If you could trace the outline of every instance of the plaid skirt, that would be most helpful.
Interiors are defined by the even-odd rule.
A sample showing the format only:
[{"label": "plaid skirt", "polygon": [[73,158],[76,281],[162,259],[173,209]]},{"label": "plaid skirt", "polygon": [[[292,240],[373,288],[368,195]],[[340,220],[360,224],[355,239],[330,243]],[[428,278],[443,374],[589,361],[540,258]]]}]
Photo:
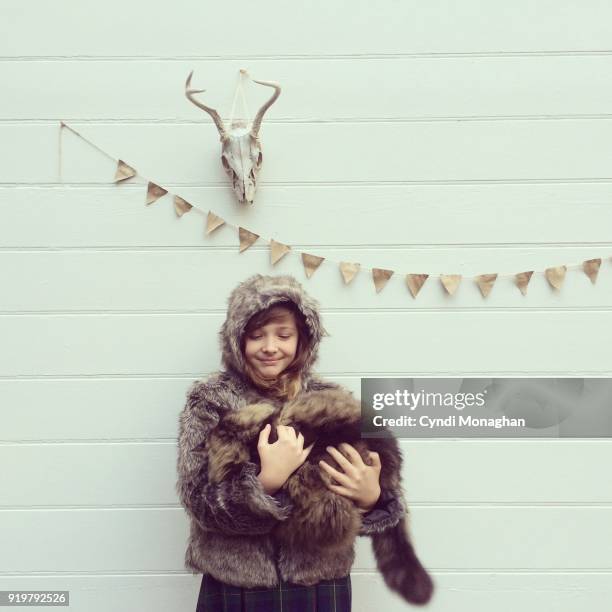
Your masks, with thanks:
[{"label": "plaid skirt", "polygon": [[304,586],[281,581],[279,586],[270,588],[262,587],[247,588],[229,585],[219,581],[207,574],[203,574],[197,605],[196,612],[351,612],[351,585],[350,574],[343,578],[322,581],[312,586]]}]

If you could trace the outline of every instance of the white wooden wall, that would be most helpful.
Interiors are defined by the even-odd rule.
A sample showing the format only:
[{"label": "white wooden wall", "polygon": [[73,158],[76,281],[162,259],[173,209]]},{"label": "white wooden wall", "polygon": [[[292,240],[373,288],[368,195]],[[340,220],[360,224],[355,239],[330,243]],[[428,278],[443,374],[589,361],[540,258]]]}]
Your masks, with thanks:
[{"label": "white wooden wall", "polygon": [[[607,376],[612,370],[612,6],[606,1],[498,0],[249,2],[23,1],[0,6],[0,338],[0,589],[70,589],[73,611],[194,611],[200,580],[182,567],[188,524],[174,491],[177,421],[189,382],[220,365],[216,336],[231,288],[252,273],[293,273],[321,303],[329,336],[322,345],[319,371],[358,392],[361,375]],[[607,610],[612,593],[612,491],[609,478],[610,440],[405,441],[405,478],[418,552],[437,580],[437,595],[428,609],[437,612],[566,612]],[[265,158],[255,207],[238,208],[219,164],[219,140],[210,118],[187,102],[182,89],[189,70],[195,69],[194,86],[208,89],[202,97],[228,117],[239,67],[258,78],[280,81],[284,92],[267,114],[261,133]],[[233,222],[311,253],[398,272],[378,296],[366,272],[345,288],[335,263],[327,262],[307,281],[296,253],[270,268],[265,243],[238,255],[236,236],[227,227],[204,239],[204,214],[196,210],[177,220],[169,196],[145,208],[143,179],[113,186],[114,164],[67,131],[63,141],[64,183],[58,177],[58,122],[60,118],[164,187]],[[605,256],[597,285],[573,270],[560,293],[550,289],[540,272],[534,275],[526,298],[506,279],[500,279],[486,301],[468,277],[482,273],[512,273]],[[353,574],[355,612],[409,609],[385,588],[374,567],[368,539],[361,539]],[[452,298],[431,278],[414,301],[401,279],[406,272],[457,273],[468,276]],[[251,115],[270,91],[250,83],[247,93]]]}]

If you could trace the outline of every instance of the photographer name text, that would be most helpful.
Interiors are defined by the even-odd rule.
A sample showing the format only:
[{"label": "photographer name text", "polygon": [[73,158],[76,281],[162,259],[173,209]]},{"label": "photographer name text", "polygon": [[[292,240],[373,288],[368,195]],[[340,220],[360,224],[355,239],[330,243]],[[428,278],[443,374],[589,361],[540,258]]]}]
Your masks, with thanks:
[{"label": "photographer name text", "polygon": [[424,415],[417,417],[409,415],[402,415],[398,417],[384,417],[381,415],[375,415],[372,420],[375,427],[418,427],[430,429],[453,427],[482,427],[499,429],[510,427],[516,427],[521,428],[526,426],[526,420],[521,418],[510,418],[505,416],[493,418],[480,418],[469,415],[452,415],[443,418]]}]

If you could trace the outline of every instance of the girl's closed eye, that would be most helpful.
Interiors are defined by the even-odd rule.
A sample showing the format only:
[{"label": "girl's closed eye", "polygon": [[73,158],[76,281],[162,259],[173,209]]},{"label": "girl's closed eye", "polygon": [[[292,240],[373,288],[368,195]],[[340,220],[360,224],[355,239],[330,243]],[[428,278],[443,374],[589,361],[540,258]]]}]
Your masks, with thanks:
[{"label": "girl's closed eye", "polygon": [[[256,340],[261,338],[263,336],[260,334],[252,334],[248,336],[251,339]],[[279,338],[284,339],[288,339],[293,337],[293,334],[288,334],[290,335],[279,335]]]}]

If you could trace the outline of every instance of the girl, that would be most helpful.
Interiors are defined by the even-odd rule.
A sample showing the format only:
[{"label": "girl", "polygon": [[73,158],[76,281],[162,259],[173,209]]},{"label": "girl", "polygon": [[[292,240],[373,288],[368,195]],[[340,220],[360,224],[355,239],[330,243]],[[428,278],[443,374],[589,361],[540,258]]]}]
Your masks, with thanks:
[{"label": "girl", "polygon": [[[215,484],[208,481],[208,460],[207,437],[225,413],[264,401],[279,408],[302,392],[338,388],[336,384],[321,380],[310,370],[317,359],[320,340],[325,334],[316,303],[293,277],[255,275],[240,284],[229,296],[227,315],[219,334],[224,369],[193,383],[187,394],[187,401],[179,420],[177,493],[190,518],[190,534],[184,565],[194,573],[204,573],[196,612],[275,612],[328,611],[346,612],[351,610],[350,558],[337,558],[334,564],[321,567],[322,580],[313,585],[301,584],[300,565],[312,564],[312,559],[286,557],[273,538],[273,528],[291,514],[291,501],[282,486],[292,473],[305,462],[315,442],[304,449],[304,437],[289,426],[277,426],[277,441],[269,443],[270,424],[261,430],[257,447],[260,463],[246,461],[236,476]],[[394,527],[406,513],[401,491],[381,490],[379,482],[381,463],[377,453],[370,453],[373,465],[366,465],[352,446],[343,443],[338,450],[330,446],[328,450],[342,468],[340,472],[321,460],[320,465],[338,484],[327,485],[335,492],[351,499],[363,515],[359,535],[370,535]]]}]

